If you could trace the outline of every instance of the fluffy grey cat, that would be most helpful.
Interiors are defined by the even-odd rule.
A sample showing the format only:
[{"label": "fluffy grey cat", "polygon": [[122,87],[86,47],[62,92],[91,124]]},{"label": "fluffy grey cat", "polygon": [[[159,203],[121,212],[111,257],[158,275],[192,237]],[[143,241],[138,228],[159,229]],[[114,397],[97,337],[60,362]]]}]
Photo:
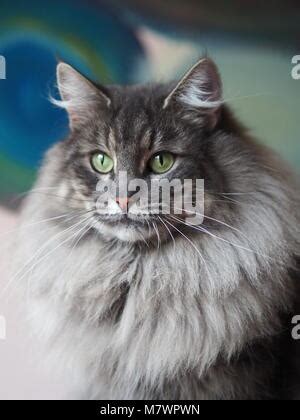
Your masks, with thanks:
[{"label": "fluffy grey cat", "polygon": [[[19,270],[17,276],[25,286],[33,322],[55,363],[70,381],[80,387],[80,398],[97,399],[267,399],[292,398],[296,389],[290,374],[295,372],[292,362],[291,320],[296,311],[300,248],[299,215],[299,187],[291,172],[271,151],[255,142],[234,117],[222,100],[222,84],[216,65],[207,57],[200,61],[177,83],[128,87],[96,85],[65,63],[58,64],[58,84],[62,100],[54,102],[68,111],[70,122],[70,136],[48,152],[34,189],[26,201],[22,215],[23,228],[18,241]],[[196,226],[186,221],[187,214],[176,216],[174,210],[167,214],[137,214],[131,200],[110,199],[108,215],[97,211],[97,185],[110,180],[119,181],[119,175],[126,170],[129,179],[141,178],[148,183],[153,179],[205,179],[205,215],[203,223]]]}]

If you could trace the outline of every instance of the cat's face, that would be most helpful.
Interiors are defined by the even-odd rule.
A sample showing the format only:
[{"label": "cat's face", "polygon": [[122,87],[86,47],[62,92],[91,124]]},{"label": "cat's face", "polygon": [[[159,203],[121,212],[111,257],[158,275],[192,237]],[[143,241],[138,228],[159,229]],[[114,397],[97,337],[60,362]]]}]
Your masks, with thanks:
[{"label": "cat's face", "polygon": [[[198,63],[177,85],[163,85],[102,88],[94,85],[65,63],[58,66],[58,83],[62,98],[57,104],[67,109],[70,119],[71,135],[61,146],[62,190],[66,191],[65,200],[72,208],[85,208],[93,212],[93,227],[108,237],[132,242],[150,239],[156,237],[164,238],[175,232],[179,221],[191,216],[195,200],[202,200],[200,207],[198,205],[198,222],[203,217],[203,191],[199,191],[201,183],[196,185],[196,179],[205,181],[205,187],[216,189],[222,182],[222,177],[209,161],[207,154],[209,150],[208,140],[218,123],[218,117],[221,95],[221,84],[216,67],[210,60],[205,59]],[[169,195],[155,194],[153,188],[161,181],[168,181],[175,187],[170,189]],[[192,184],[184,184],[184,180],[194,180]]]}]

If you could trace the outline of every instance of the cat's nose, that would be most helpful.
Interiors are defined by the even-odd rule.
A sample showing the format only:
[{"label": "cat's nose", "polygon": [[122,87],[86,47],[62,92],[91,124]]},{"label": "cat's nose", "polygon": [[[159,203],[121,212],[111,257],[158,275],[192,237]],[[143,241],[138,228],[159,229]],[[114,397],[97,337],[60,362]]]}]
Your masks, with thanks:
[{"label": "cat's nose", "polygon": [[117,196],[116,201],[119,206],[123,211],[127,211],[128,209],[129,200],[131,200],[127,197],[118,197]]}]

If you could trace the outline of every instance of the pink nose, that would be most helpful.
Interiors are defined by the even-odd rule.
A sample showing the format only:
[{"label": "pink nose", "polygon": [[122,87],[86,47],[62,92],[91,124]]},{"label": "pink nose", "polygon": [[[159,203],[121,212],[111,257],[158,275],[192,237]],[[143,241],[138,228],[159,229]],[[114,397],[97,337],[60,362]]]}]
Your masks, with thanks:
[{"label": "pink nose", "polygon": [[120,208],[124,211],[128,209],[129,198],[127,197],[117,197],[116,201]]}]

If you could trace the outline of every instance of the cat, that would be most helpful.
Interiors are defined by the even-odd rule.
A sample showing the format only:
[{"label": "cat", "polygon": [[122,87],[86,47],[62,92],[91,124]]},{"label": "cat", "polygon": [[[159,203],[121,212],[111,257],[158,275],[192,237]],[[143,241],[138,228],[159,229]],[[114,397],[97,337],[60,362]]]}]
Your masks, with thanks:
[{"label": "cat", "polygon": [[[61,62],[57,68],[57,78],[61,99],[52,102],[68,111],[70,126],[69,137],[54,146],[47,154],[34,188],[25,201],[17,244],[17,278],[26,291],[32,323],[56,369],[61,369],[81,399],[194,400],[242,400],[295,398],[296,384],[290,376],[292,356],[291,321],[296,312],[300,249],[299,180],[276,154],[254,140],[233,114],[223,99],[221,76],[215,63],[205,56],[193,66],[179,82],[131,86],[101,86],[88,79],[68,64]],[[187,222],[187,213],[175,216],[174,209],[168,214],[135,213],[130,195],[125,202],[118,196],[109,200],[106,214],[97,211],[97,186],[110,180],[117,182],[125,171],[129,179],[142,178],[148,185],[152,179],[205,179],[204,221],[198,225]]]}]

